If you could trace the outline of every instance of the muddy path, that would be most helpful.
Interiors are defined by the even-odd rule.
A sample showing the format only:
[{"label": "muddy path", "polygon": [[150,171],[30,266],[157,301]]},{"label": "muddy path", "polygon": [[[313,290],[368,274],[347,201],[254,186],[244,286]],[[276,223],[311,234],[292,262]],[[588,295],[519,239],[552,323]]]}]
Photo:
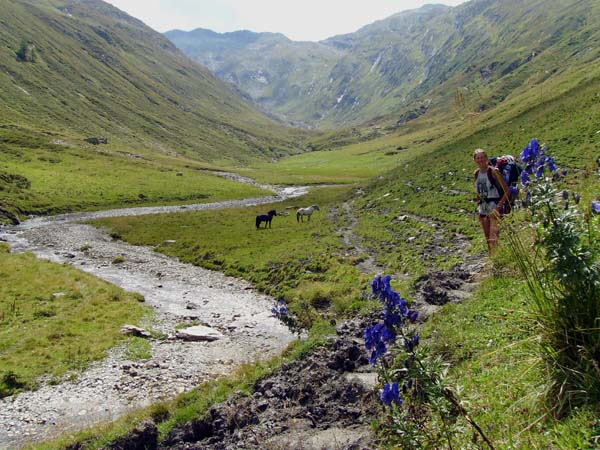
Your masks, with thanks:
[{"label": "muddy path", "polygon": [[[41,379],[40,389],[0,400],[0,449],[18,448],[26,444],[115,419],[128,412],[192,389],[198,384],[221,375],[226,375],[241,364],[271,357],[281,352],[296,337],[270,313],[274,300],[257,292],[247,282],[177,261],[156,252],[151,247],[135,246],[112,239],[100,230],[75,222],[95,218],[238,207],[271,203],[304,194],[307,188],[276,189],[274,196],[225,202],[179,206],[135,208],[35,218],[16,226],[0,228],[0,239],[8,242],[14,252],[32,251],[39,257],[60,263],[69,263],[125,289],[144,295],[146,302],[154,311],[153,317],[141,325],[165,337],[150,340],[153,357],[147,361],[128,361],[123,346],[112,349],[106,359],[95,363],[74,380],[52,385]],[[213,341],[188,341],[176,338],[176,326],[183,322],[194,322],[202,325],[217,339]],[[125,261],[118,265],[111,262],[120,255]]]},{"label": "muddy path", "polygon": [[[460,302],[470,297],[472,293],[477,286],[485,265],[485,254],[471,254],[471,243],[467,236],[460,233],[454,232],[449,241],[444,233],[436,233],[433,240],[427,247],[423,256],[425,260],[429,257],[459,253],[463,262],[449,271],[431,270],[414,281],[413,288],[413,296],[415,300],[413,308],[419,311],[420,319],[423,322],[441,306],[449,302]],[[356,265],[364,274],[390,274],[394,280],[411,279],[403,273],[391,273],[378,263],[376,255],[364,245],[355,230],[359,223],[352,201],[345,201],[339,209],[331,211],[332,219],[339,223],[338,232],[346,250],[346,255],[360,256],[362,260]],[[395,220],[404,220],[408,218],[434,228],[441,229],[444,225],[431,219],[413,214],[406,213]]]}]

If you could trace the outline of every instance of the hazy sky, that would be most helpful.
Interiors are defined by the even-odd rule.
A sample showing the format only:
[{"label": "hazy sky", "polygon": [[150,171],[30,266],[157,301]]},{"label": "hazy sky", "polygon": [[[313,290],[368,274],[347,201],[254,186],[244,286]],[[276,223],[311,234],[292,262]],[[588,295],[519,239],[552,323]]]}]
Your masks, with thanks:
[{"label": "hazy sky", "polygon": [[339,34],[353,32],[363,26],[401,11],[416,8],[428,3],[438,3],[455,6],[466,0],[267,0],[105,0],[118,8],[139,19],[157,31],[164,32],[172,29],[191,30],[198,27],[210,29],[219,32],[226,32],[244,29],[259,32],[280,32],[293,40],[306,40],[317,41]]}]

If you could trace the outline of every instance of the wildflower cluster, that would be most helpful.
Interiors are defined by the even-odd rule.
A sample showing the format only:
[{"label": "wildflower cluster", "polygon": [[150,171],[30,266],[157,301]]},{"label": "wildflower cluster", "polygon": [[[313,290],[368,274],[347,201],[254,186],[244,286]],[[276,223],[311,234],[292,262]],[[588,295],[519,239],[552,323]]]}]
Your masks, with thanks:
[{"label": "wildflower cluster", "polygon": [[274,316],[281,320],[282,319],[288,315],[288,311],[287,304],[284,299],[279,299],[278,302],[277,300],[271,310]]},{"label": "wildflower cluster", "polygon": [[[554,373],[553,387],[549,395],[559,415],[567,412],[569,408],[578,404],[600,400],[600,375],[594,355],[600,354],[600,336],[597,331],[598,312],[600,308],[600,262],[599,221],[593,216],[600,213],[600,202],[594,201],[581,212],[581,194],[558,187],[567,173],[566,169],[560,171],[545,145],[540,146],[537,139],[533,139],[521,153],[520,159],[527,164],[522,173],[522,184],[527,190],[523,204],[529,212],[535,233],[534,244],[531,248],[524,244],[520,230],[513,229],[507,235],[511,250],[527,282],[533,305],[534,322],[539,326],[542,354]],[[550,177],[544,176],[547,169],[552,173]]]},{"label": "wildflower cluster", "polygon": [[[367,350],[371,351],[370,362],[374,366],[380,357],[387,353],[388,349],[388,345],[394,344],[402,331],[402,327],[407,320],[414,323],[418,316],[418,312],[409,310],[407,301],[391,288],[391,275],[383,276],[379,275],[371,282],[372,293],[372,297],[378,299],[383,303],[382,322],[369,327],[365,331],[365,343]],[[407,345],[414,349],[418,343],[418,333]]]},{"label": "wildflower cluster", "polygon": [[[521,174],[521,183],[527,190],[526,196],[523,202],[523,206],[529,207],[538,204],[541,198],[547,203],[549,195],[555,195],[554,190],[549,188],[548,181],[556,181],[568,175],[567,169],[560,170],[556,164],[555,160],[552,156],[548,155],[548,148],[546,144],[540,145],[538,140],[534,138],[529,143],[523,150],[520,155],[520,160],[526,164],[524,169]],[[579,205],[582,196],[579,193],[562,190],[560,196],[564,209],[568,210],[571,205],[571,200],[575,205]],[[600,202],[596,201],[591,201],[591,212],[595,214],[600,214]],[[550,171],[552,177],[545,177],[546,170]],[[596,161],[600,169],[600,156]],[[536,197],[537,202],[533,202],[534,197]]]},{"label": "wildflower cluster", "polygon": [[521,179],[523,186],[529,185],[532,174],[538,179],[544,176],[544,173],[547,167],[552,172],[553,178],[557,178],[561,175],[565,176],[568,172],[565,170],[559,172],[558,167],[556,166],[554,158],[546,155],[547,147],[544,143],[541,147],[538,140],[534,138],[530,142],[523,150],[520,156],[520,160],[526,165],[521,174]]},{"label": "wildflower cluster", "polygon": [[296,332],[300,332],[298,325],[294,317],[290,314],[287,303],[284,299],[280,299],[276,301],[271,309],[272,314],[286,325],[287,325],[290,330]]},{"label": "wildflower cluster", "polygon": [[[365,345],[370,354],[370,363],[377,366],[382,386],[379,398],[387,408],[386,421],[380,425],[389,443],[404,448],[437,448],[440,442],[464,429],[457,419],[462,416],[470,423],[474,423],[466,414],[452,391],[445,383],[445,378],[447,367],[439,358],[432,357],[426,348],[420,347],[420,336],[415,325],[418,315],[416,311],[409,309],[407,300],[401,297],[391,286],[391,276],[378,276],[371,282],[372,296],[382,302],[382,313],[378,322],[365,329]],[[483,432],[478,429],[484,440],[489,443]]]}]

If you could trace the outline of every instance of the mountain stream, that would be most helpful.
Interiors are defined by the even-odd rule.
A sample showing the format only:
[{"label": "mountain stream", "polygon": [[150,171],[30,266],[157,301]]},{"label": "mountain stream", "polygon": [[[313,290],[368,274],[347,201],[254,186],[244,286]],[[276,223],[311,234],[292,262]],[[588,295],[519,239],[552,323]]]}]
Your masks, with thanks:
[{"label": "mountain stream", "polygon": [[[308,189],[302,187],[275,189],[275,196],[193,205],[134,208],[33,218],[17,226],[0,228],[0,239],[9,243],[13,252],[31,251],[39,257],[59,263],[68,263],[125,289],[142,294],[146,304],[153,308],[154,316],[141,326],[163,334],[164,339],[151,339],[152,359],[143,362],[127,360],[123,345],[112,349],[106,359],[94,363],[72,381],[66,380],[56,384],[41,380],[39,389],[0,399],[0,449],[17,448],[27,444],[113,420],[131,411],[190,390],[200,383],[230,373],[239,365],[280,354],[295,337],[270,311],[274,300],[257,292],[245,281],[178,261],[155,252],[151,247],[133,246],[125,242],[112,239],[99,229],[76,222],[96,218],[238,207],[272,203],[304,194]],[[219,339],[212,341],[187,341],[176,338],[176,324],[190,321],[201,324],[211,330]],[[126,260],[118,265],[110,263],[119,255]]]}]

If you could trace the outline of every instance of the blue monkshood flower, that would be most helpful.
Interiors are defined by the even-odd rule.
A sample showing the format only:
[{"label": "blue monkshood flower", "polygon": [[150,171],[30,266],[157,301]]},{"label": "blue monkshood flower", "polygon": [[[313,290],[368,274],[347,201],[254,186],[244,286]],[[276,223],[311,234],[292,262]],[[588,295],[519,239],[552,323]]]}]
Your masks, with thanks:
[{"label": "blue monkshood flower", "polygon": [[581,196],[578,194],[573,194],[573,197],[576,204],[579,204],[581,199]]},{"label": "blue monkshood flower", "polygon": [[396,334],[393,330],[393,327],[390,327],[384,326],[383,329],[381,336],[382,341],[386,343],[391,343],[395,342],[396,338]]},{"label": "blue monkshood flower", "polygon": [[370,357],[370,362],[372,365],[376,365],[377,360],[387,352],[386,342],[394,342],[396,338],[394,330],[389,330],[382,324],[379,323],[366,329],[364,334],[365,336],[365,346],[367,350],[372,350]]},{"label": "blue monkshood flower", "polygon": [[535,166],[539,168],[540,166],[545,165],[548,163],[550,158],[548,156],[544,155],[543,155],[535,162]]},{"label": "blue monkshood flower", "polygon": [[364,333],[365,341],[365,346],[367,350],[372,350],[370,349],[375,348],[378,342],[381,341],[382,336],[382,331],[383,325],[377,324],[366,328]]},{"label": "blue monkshood flower", "polygon": [[402,317],[398,312],[394,311],[390,311],[386,310],[384,316],[384,324],[386,328],[392,329],[395,327],[400,327],[403,323]]},{"label": "blue monkshood flower", "polygon": [[410,322],[415,323],[418,318],[418,312],[416,311],[409,311],[408,316]]},{"label": "blue monkshood flower", "polygon": [[398,384],[397,382],[391,383],[393,384],[386,383],[381,394],[381,400],[386,406],[391,406],[393,401],[399,406],[402,406],[403,401],[399,391]]},{"label": "blue monkshood flower", "polygon": [[400,311],[403,317],[407,317],[409,312],[408,307],[407,301],[405,299],[401,299],[399,306]]},{"label": "blue monkshood flower", "polygon": [[391,280],[391,276],[389,275],[385,275],[381,280],[383,290],[386,291],[391,289],[391,284],[390,286]]},{"label": "blue monkshood flower", "polygon": [[549,169],[553,172],[556,172],[558,169],[558,167],[556,166],[554,158],[550,157],[548,160],[548,165]]},{"label": "blue monkshood flower", "polygon": [[370,364],[374,366],[379,358],[387,353],[387,348],[384,342],[379,342],[376,346],[374,350],[372,352],[369,359]]},{"label": "blue monkshood flower", "polygon": [[539,143],[536,139],[532,139],[529,144],[525,147],[520,156],[521,161],[526,162],[534,161],[538,158],[540,149],[539,148]]},{"label": "blue monkshood flower", "polygon": [[563,169],[561,172],[562,177],[563,176],[566,176],[568,172],[567,169]]},{"label": "blue monkshood flower", "polygon": [[596,214],[600,214],[600,202],[596,201],[592,201],[591,204],[593,213]]},{"label": "blue monkshood flower", "polygon": [[280,301],[276,302],[274,306],[271,310],[271,311],[276,317],[281,318],[287,315],[288,313],[288,309],[285,300],[278,300]]},{"label": "blue monkshood flower", "polygon": [[378,294],[380,290],[379,283],[380,285],[381,275],[377,275],[371,283],[372,293],[372,297],[376,297]]},{"label": "blue monkshood flower", "polygon": [[401,306],[403,300],[398,293],[394,291],[390,289],[390,290],[386,291],[384,300],[392,307],[396,307]]},{"label": "blue monkshood flower", "polygon": [[529,183],[530,179],[529,175],[526,170],[523,170],[521,174],[521,182],[523,186],[527,186]]},{"label": "blue monkshood flower", "polygon": [[524,172],[525,172],[529,175],[533,175],[535,166],[534,161],[532,161],[525,165]]},{"label": "blue monkshood flower", "polygon": [[518,186],[510,186],[509,189],[510,196],[514,199],[518,197],[519,193],[519,189]]},{"label": "blue monkshood flower", "polygon": [[542,177],[544,173],[545,165],[540,165],[537,170],[535,174],[536,179],[537,178],[541,178]]},{"label": "blue monkshood flower", "polygon": [[569,194],[567,190],[563,190],[562,192],[562,196],[564,200],[568,200],[569,196]]},{"label": "blue monkshood flower", "polygon": [[418,346],[420,338],[418,333],[416,333],[412,338],[405,341],[404,344],[405,349],[409,352],[413,352],[416,347]]},{"label": "blue monkshood flower", "polygon": [[569,208],[569,203],[568,198],[565,202],[564,207],[565,210],[568,210]]}]

